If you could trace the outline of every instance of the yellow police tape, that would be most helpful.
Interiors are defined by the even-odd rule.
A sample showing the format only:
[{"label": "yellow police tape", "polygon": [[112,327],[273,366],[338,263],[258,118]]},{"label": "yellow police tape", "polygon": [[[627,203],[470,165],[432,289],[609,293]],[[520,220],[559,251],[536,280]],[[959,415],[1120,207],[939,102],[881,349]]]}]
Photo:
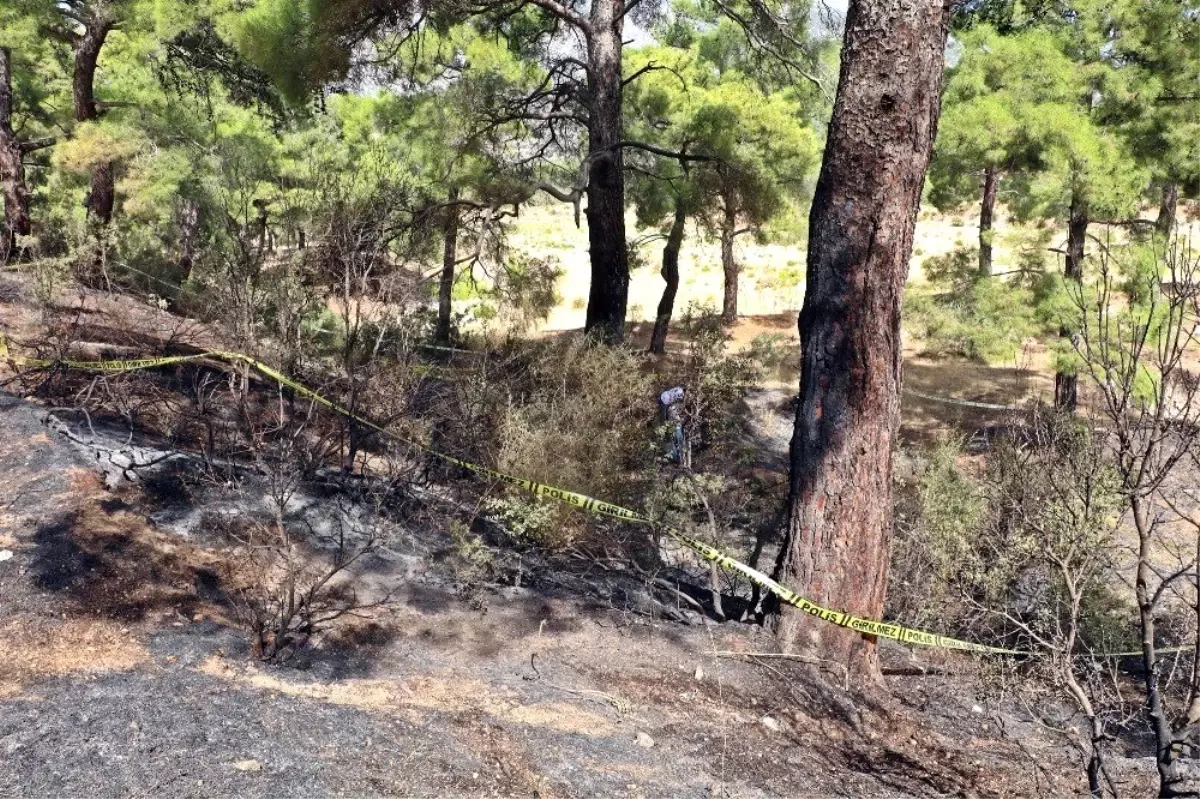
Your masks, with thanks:
[{"label": "yellow police tape", "polygon": [[[656,526],[650,517],[632,510],[578,493],[501,472],[450,456],[400,436],[338,404],[260,361],[245,354],[216,350],[190,355],[124,360],[96,361],[46,360],[11,355],[4,340],[0,334],[0,358],[7,358],[16,364],[38,368],[61,367],[95,371],[115,372],[153,368],[207,358],[249,365],[263,375],[330,410],[395,440],[471,471],[590,512],[629,522]],[[895,624],[863,618],[817,605],[777,582],[767,575],[680,531],[666,526],[656,525],[670,536],[702,557],[726,569],[740,574],[777,596],[779,600],[823,621],[867,635],[930,647],[993,654],[1032,654],[1027,652],[973,643]]]}]

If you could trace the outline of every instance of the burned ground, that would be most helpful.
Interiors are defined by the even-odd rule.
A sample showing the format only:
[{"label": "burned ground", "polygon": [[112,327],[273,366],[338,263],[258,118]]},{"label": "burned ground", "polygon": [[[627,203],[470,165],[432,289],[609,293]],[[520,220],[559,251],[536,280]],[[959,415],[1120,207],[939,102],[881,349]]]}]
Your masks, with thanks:
[{"label": "burned ground", "polygon": [[[7,654],[0,668],[0,744],[10,766],[0,778],[0,792],[13,794],[304,795],[339,793],[375,795],[674,796],[821,794],[889,796],[943,794],[1008,796],[1079,790],[1079,769],[1051,738],[1023,728],[1020,745],[998,729],[1022,724],[1011,709],[983,697],[971,661],[950,658],[941,667],[959,675],[893,677],[886,693],[853,685],[848,692],[793,662],[735,655],[772,649],[769,636],[757,626],[709,619],[683,607],[683,623],[572,591],[569,571],[538,580],[536,568],[522,586],[487,584],[468,602],[435,556],[448,545],[442,530],[411,530],[370,566],[372,582],[395,587],[397,602],[372,617],[336,628],[281,667],[252,664],[223,583],[221,541],[197,521],[222,500],[221,492],[185,494],[174,503],[196,503],[190,515],[132,483],[109,490],[88,451],[47,425],[45,408],[5,396],[0,451],[9,494],[1,536],[14,557],[0,565],[1,641]],[[899,671],[918,676],[926,653],[888,650]]]},{"label": "burned ground", "polygon": [[[330,628],[280,666],[253,662],[233,601],[239,587],[227,567],[231,546],[226,521],[263,512],[264,478],[249,466],[212,464],[167,435],[152,412],[132,439],[127,419],[99,414],[86,417],[60,406],[89,388],[86,381],[60,374],[39,400],[0,394],[0,469],[7,490],[0,511],[0,547],[14,554],[0,565],[0,748],[9,767],[0,772],[0,795],[326,795],[619,796],[934,795],[1021,796],[1083,793],[1083,768],[1063,739],[1031,724],[1019,707],[987,684],[985,664],[970,658],[885,646],[886,687],[850,684],[821,665],[752,655],[774,651],[771,635],[755,624],[713,619],[704,583],[688,584],[686,570],[669,573],[679,593],[665,591],[619,563],[543,557],[536,551],[506,551],[492,540],[490,570],[465,576],[447,520],[471,511],[442,483],[414,482],[391,518],[396,534],[358,568],[363,590],[393,596],[389,605]],[[775,481],[787,438],[788,396],[777,391],[749,395],[744,433],[761,456],[762,480]],[[355,516],[362,486],[326,475],[306,482],[294,505],[296,518],[315,529]],[[167,408],[184,374],[145,378],[155,408]],[[1114,769],[1125,788],[1150,783],[1146,760],[1130,758]],[[122,298],[89,298],[95,325],[121,312]],[[137,325],[161,332],[151,349],[164,352],[176,323],[147,318]],[[41,323],[7,307],[10,333],[32,332]],[[129,460],[158,463],[153,469],[128,468]]]}]

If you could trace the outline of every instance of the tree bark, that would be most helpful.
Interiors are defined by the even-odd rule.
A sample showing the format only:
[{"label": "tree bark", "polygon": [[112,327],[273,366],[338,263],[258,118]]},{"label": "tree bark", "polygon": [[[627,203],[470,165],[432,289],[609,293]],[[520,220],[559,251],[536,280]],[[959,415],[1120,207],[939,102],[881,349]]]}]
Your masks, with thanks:
[{"label": "tree bark", "polygon": [[[1075,284],[1068,289],[1077,288],[1082,281],[1085,255],[1085,245],[1089,220],[1086,204],[1076,193],[1072,196],[1068,224],[1068,242],[1064,273],[1065,280]],[[1077,405],[1078,377],[1073,373],[1058,372],[1055,379],[1055,406],[1061,410],[1073,412]],[[1059,330],[1062,337],[1070,339],[1077,335],[1074,330],[1064,327]]]},{"label": "tree bark", "polygon": [[663,252],[661,275],[666,283],[658,305],[656,319],[649,347],[650,354],[665,355],[665,345],[679,283],[679,256],[685,231],[686,215],[683,199],[677,197],[675,201],[674,218]]},{"label": "tree bark", "polygon": [[985,169],[979,227],[979,244],[980,248],[979,263],[979,273],[981,277],[990,277],[993,272],[993,248],[992,244],[993,234],[993,218],[999,180],[998,170],[992,167]]},{"label": "tree bark", "polygon": [[734,255],[734,242],[736,234],[736,207],[727,195],[723,201],[724,209],[721,230],[721,257],[724,276],[722,319],[727,325],[736,322],[738,312],[738,288],[739,268]]},{"label": "tree bark", "polygon": [[587,210],[591,271],[591,285],[584,329],[611,343],[623,341],[629,278],[625,233],[623,156],[620,146],[622,131],[622,57],[623,7],[620,0],[593,0],[589,16],[588,79],[590,107],[589,117]]},{"label": "tree bark", "polygon": [[14,102],[11,69],[11,51],[7,48],[0,48],[0,190],[3,194],[5,218],[3,230],[0,234],[0,263],[7,263],[17,257],[18,237],[30,235],[32,229],[29,209],[30,195],[24,177],[22,165],[23,148],[14,131],[12,121]]},{"label": "tree bark", "polygon": [[201,204],[193,199],[182,199],[177,210],[177,222],[179,230],[179,255],[178,266],[182,276],[181,284],[186,284],[190,279],[195,263],[199,241],[201,221]]},{"label": "tree bark", "polygon": [[459,196],[459,190],[455,187],[450,190],[443,226],[443,267],[440,277],[439,290],[438,314],[435,332],[435,338],[439,343],[446,344],[450,343],[453,286],[455,278],[455,268],[457,257],[457,242],[459,222],[459,210],[456,202]]},{"label": "tree bark", "polygon": [[1174,181],[1168,181],[1162,188],[1162,194],[1159,212],[1155,224],[1156,232],[1164,238],[1169,236],[1174,227],[1178,201],[1178,183]]},{"label": "tree bark", "polygon": [[[826,607],[878,620],[883,612],[892,530],[892,450],[898,427],[901,374],[900,305],[911,252],[916,215],[938,121],[949,7],[940,0],[851,0],[847,14],[840,80],[810,218],[806,294],[799,319],[802,367],[791,455],[789,522],[776,571],[802,595]],[[806,648],[881,682],[875,640],[785,606],[775,628],[782,651]]]},{"label": "tree bark", "polygon": [[[76,37],[74,43],[74,64],[72,86],[75,117],[78,122],[92,121],[100,117],[94,94],[94,81],[100,53],[113,22],[107,14],[106,3],[98,2],[89,6],[89,17],[82,34]],[[90,192],[87,203],[89,217],[102,226],[108,225],[112,217],[115,201],[113,164],[103,163],[93,167]]]},{"label": "tree bark", "polygon": [[268,250],[269,238],[269,201],[260,198],[250,201],[256,210],[256,217],[254,221],[254,234],[258,239],[256,260],[260,263]]}]

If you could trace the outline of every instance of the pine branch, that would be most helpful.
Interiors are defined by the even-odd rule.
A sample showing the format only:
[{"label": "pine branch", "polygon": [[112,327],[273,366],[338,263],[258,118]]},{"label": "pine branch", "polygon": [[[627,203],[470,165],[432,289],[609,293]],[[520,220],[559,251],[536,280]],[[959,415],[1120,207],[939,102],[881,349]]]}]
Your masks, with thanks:
[{"label": "pine branch", "polygon": [[19,144],[19,149],[22,155],[53,146],[57,141],[57,137],[51,136],[33,140]]},{"label": "pine branch", "polygon": [[530,3],[547,11],[563,21],[579,29],[589,36],[591,32],[590,23],[580,15],[556,0],[529,0]]},{"label": "pine branch", "polygon": [[627,140],[619,143],[616,148],[636,149],[683,162],[699,161],[704,162],[717,162],[722,161],[719,157],[701,154],[689,153],[685,151],[675,151],[644,142]]}]

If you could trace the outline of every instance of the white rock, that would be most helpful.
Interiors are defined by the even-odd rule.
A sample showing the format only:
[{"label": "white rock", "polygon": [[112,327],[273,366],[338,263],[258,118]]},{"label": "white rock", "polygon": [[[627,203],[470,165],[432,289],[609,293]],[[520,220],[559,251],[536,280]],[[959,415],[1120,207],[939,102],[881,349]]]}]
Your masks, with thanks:
[{"label": "white rock", "polygon": [[6,550],[0,550],[0,563],[11,559],[14,557],[14,553],[10,550],[4,549]]},{"label": "white rock", "polygon": [[655,742],[653,738],[645,732],[639,731],[636,735],[636,744],[645,748],[651,748],[655,746]]},{"label": "white rock", "polygon": [[775,732],[779,732],[782,730],[782,726],[779,721],[770,716],[763,716],[759,721],[767,728]]},{"label": "white rock", "polygon": [[240,771],[249,772],[261,772],[263,769],[263,765],[255,759],[246,759],[242,760],[236,761],[233,764],[234,768]]}]

